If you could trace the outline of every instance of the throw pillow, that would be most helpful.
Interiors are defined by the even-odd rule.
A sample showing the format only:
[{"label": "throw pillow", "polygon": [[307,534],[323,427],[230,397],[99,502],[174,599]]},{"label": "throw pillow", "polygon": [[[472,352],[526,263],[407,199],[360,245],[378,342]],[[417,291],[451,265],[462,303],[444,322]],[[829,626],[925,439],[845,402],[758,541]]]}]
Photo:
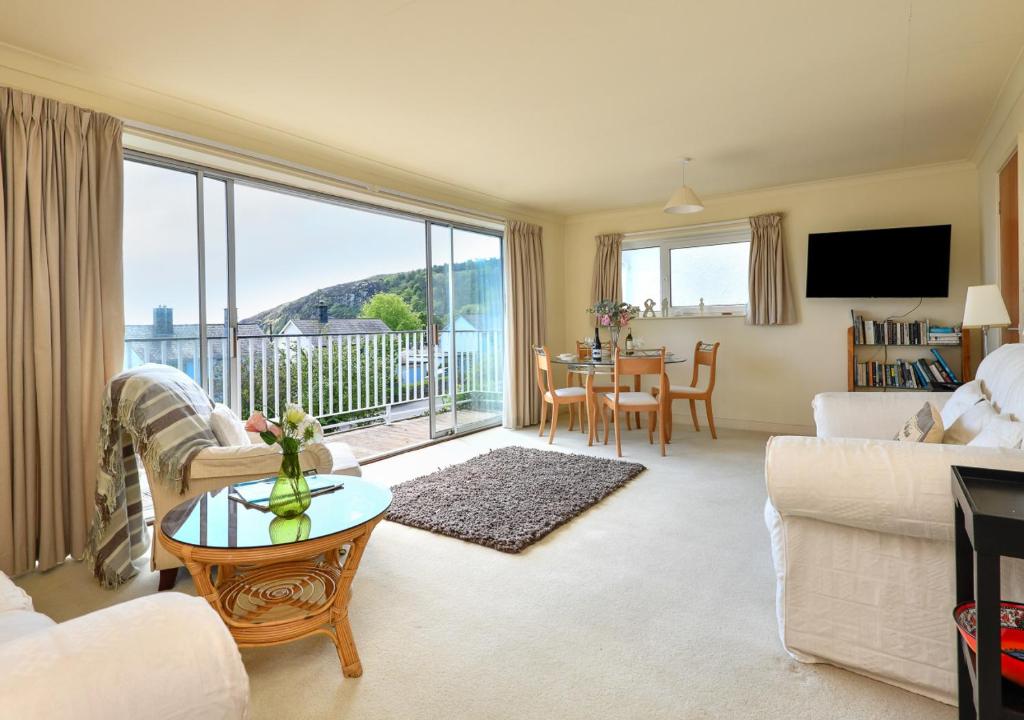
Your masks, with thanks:
[{"label": "throw pillow", "polygon": [[896,435],[894,439],[901,442],[911,442],[938,443],[942,441],[943,435],[943,428],[941,416],[937,409],[930,402],[926,402],[918,412],[906,421],[903,427]]},{"label": "throw pillow", "polygon": [[946,429],[944,443],[966,445],[979,435],[988,423],[1000,415],[988,400],[984,400],[972,406],[957,418],[950,427]]},{"label": "throw pillow", "polygon": [[1021,447],[1024,440],[1024,423],[1015,420],[1004,414],[990,419],[981,432],[968,443],[969,446],[980,447],[991,447],[1017,449]]},{"label": "throw pillow", "polygon": [[250,444],[250,440],[244,428],[244,424],[227,405],[216,403],[211,414],[209,422],[211,429],[222,447],[226,447]]},{"label": "throw pillow", "polygon": [[973,380],[960,386],[950,397],[941,410],[943,426],[946,430],[966,411],[978,403],[986,399],[982,389],[981,383],[977,380]]}]

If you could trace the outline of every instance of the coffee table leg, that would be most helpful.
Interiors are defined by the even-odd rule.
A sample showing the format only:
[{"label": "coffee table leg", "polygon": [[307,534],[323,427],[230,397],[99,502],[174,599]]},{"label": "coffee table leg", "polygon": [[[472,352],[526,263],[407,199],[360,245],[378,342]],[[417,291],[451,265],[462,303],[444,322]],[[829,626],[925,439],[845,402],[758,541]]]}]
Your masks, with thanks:
[{"label": "coffee table leg", "polygon": [[333,637],[342,667],[344,677],[360,677],[362,673],[362,667],[353,638],[346,608],[343,612],[336,611],[332,613]]}]

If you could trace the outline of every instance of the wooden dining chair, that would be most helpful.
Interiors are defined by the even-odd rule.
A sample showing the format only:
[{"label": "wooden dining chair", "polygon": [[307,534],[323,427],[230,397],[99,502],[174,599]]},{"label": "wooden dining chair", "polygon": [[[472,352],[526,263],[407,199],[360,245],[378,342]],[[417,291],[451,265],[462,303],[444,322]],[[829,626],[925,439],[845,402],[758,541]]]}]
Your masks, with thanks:
[{"label": "wooden dining chair", "polygon": [[574,410],[578,409],[578,414],[581,426],[583,425],[583,417],[589,413],[585,412],[587,400],[586,388],[576,387],[555,388],[552,377],[550,354],[548,347],[535,347],[536,369],[536,382],[542,398],[539,435],[543,437],[548,404],[552,405],[552,413],[549,434],[549,444],[553,443],[558,423],[560,407],[564,405],[568,405],[570,417],[570,430],[572,430]]},{"label": "wooden dining chair", "polygon": [[[672,430],[672,401],[679,399],[689,401],[691,415],[695,431],[700,431],[696,407],[697,401],[703,401],[712,438],[717,440],[712,404],[712,394],[715,386],[716,378],[717,355],[720,343],[716,342],[712,344],[698,340],[694,351],[693,370],[690,386],[669,386],[666,408],[667,438],[671,442]],[[702,389],[697,387],[701,366],[709,367],[709,376],[707,385]],[[652,395],[659,397],[659,388],[652,388]]]},{"label": "wooden dining chair", "polygon": [[[592,355],[592,347],[584,342],[576,341],[576,349],[577,357],[581,360],[589,360]],[[567,380],[570,386],[575,385],[573,375],[578,376],[579,384],[585,386],[588,370],[571,370]],[[595,394],[614,391],[616,386],[609,384],[594,384],[591,389]],[[611,378],[613,372],[599,372],[594,372],[595,380],[599,376]],[[602,342],[602,353],[611,353],[610,342]],[[631,387],[628,383],[623,383],[619,389],[623,391],[630,391]],[[627,429],[632,430],[632,422],[630,416],[627,416]],[[599,416],[598,420],[603,422],[603,418]],[[581,421],[581,433],[583,430],[583,426]]]},{"label": "wooden dining chair", "polygon": [[662,456],[666,454],[666,441],[664,412],[666,403],[659,402],[657,398],[648,393],[620,389],[624,386],[620,378],[631,375],[640,378],[645,375],[655,375],[663,398],[668,389],[668,381],[665,371],[665,349],[663,346],[656,355],[634,356],[624,356],[616,349],[615,354],[613,380],[614,390],[597,395],[604,424],[604,443],[608,444],[609,430],[607,411],[612,410],[617,454],[622,457],[619,413],[627,413],[647,413],[648,417],[647,425],[649,442],[653,444],[653,434],[656,427],[658,431]]}]

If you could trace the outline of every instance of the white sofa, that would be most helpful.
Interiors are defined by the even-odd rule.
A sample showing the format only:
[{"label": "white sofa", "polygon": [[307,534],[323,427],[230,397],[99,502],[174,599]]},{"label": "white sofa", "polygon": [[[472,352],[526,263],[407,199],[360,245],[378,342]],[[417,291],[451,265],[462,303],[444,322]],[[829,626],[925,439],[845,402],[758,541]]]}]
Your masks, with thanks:
[{"label": "white sofa", "polygon": [[0,718],[73,718],[77,720],[165,720],[169,719],[222,720],[246,717],[248,702],[248,680],[236,644],[220,618],[203,599],[171,592],[128,601],[60,624],[34,611],[30,597],[0,572]]},{"label": "white sofa", "polygon": [[[950,704],[956,701],[956,649],[952,610],[955,603],[952,482],[950,467],[956,465],[1024,470],[1024,450],[944,444],[899,443],[891,439],[904,422],[928,400],[942,408],[950,394],[915,392],[867,393],[820,393],[813,404],[818,437],[773,437],[768,444],[765,467],[768,499],[764,516],[770,531],[777,582],[777,614],[781,641],[794,658],[806,662],[828,662]],[[976,375],[986,395],[998,411],[1024,418],[1024,344],[1001,346],[981,363]],[[1003,598],[1024,599],[1024,576],[1017,561],[1003,561]]]}]

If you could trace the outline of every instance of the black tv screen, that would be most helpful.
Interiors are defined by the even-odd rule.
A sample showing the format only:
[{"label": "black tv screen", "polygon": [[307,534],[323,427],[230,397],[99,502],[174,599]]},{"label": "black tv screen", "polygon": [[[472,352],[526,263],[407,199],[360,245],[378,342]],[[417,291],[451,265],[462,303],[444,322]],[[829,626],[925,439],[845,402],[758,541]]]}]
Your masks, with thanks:
[{"label": "black tv screen", "polygon": [[891,298],[948,297],[951,228],[950,224],[930,226],[820,233],[808,235],[807,285],[806,297],[811,298]]}]

